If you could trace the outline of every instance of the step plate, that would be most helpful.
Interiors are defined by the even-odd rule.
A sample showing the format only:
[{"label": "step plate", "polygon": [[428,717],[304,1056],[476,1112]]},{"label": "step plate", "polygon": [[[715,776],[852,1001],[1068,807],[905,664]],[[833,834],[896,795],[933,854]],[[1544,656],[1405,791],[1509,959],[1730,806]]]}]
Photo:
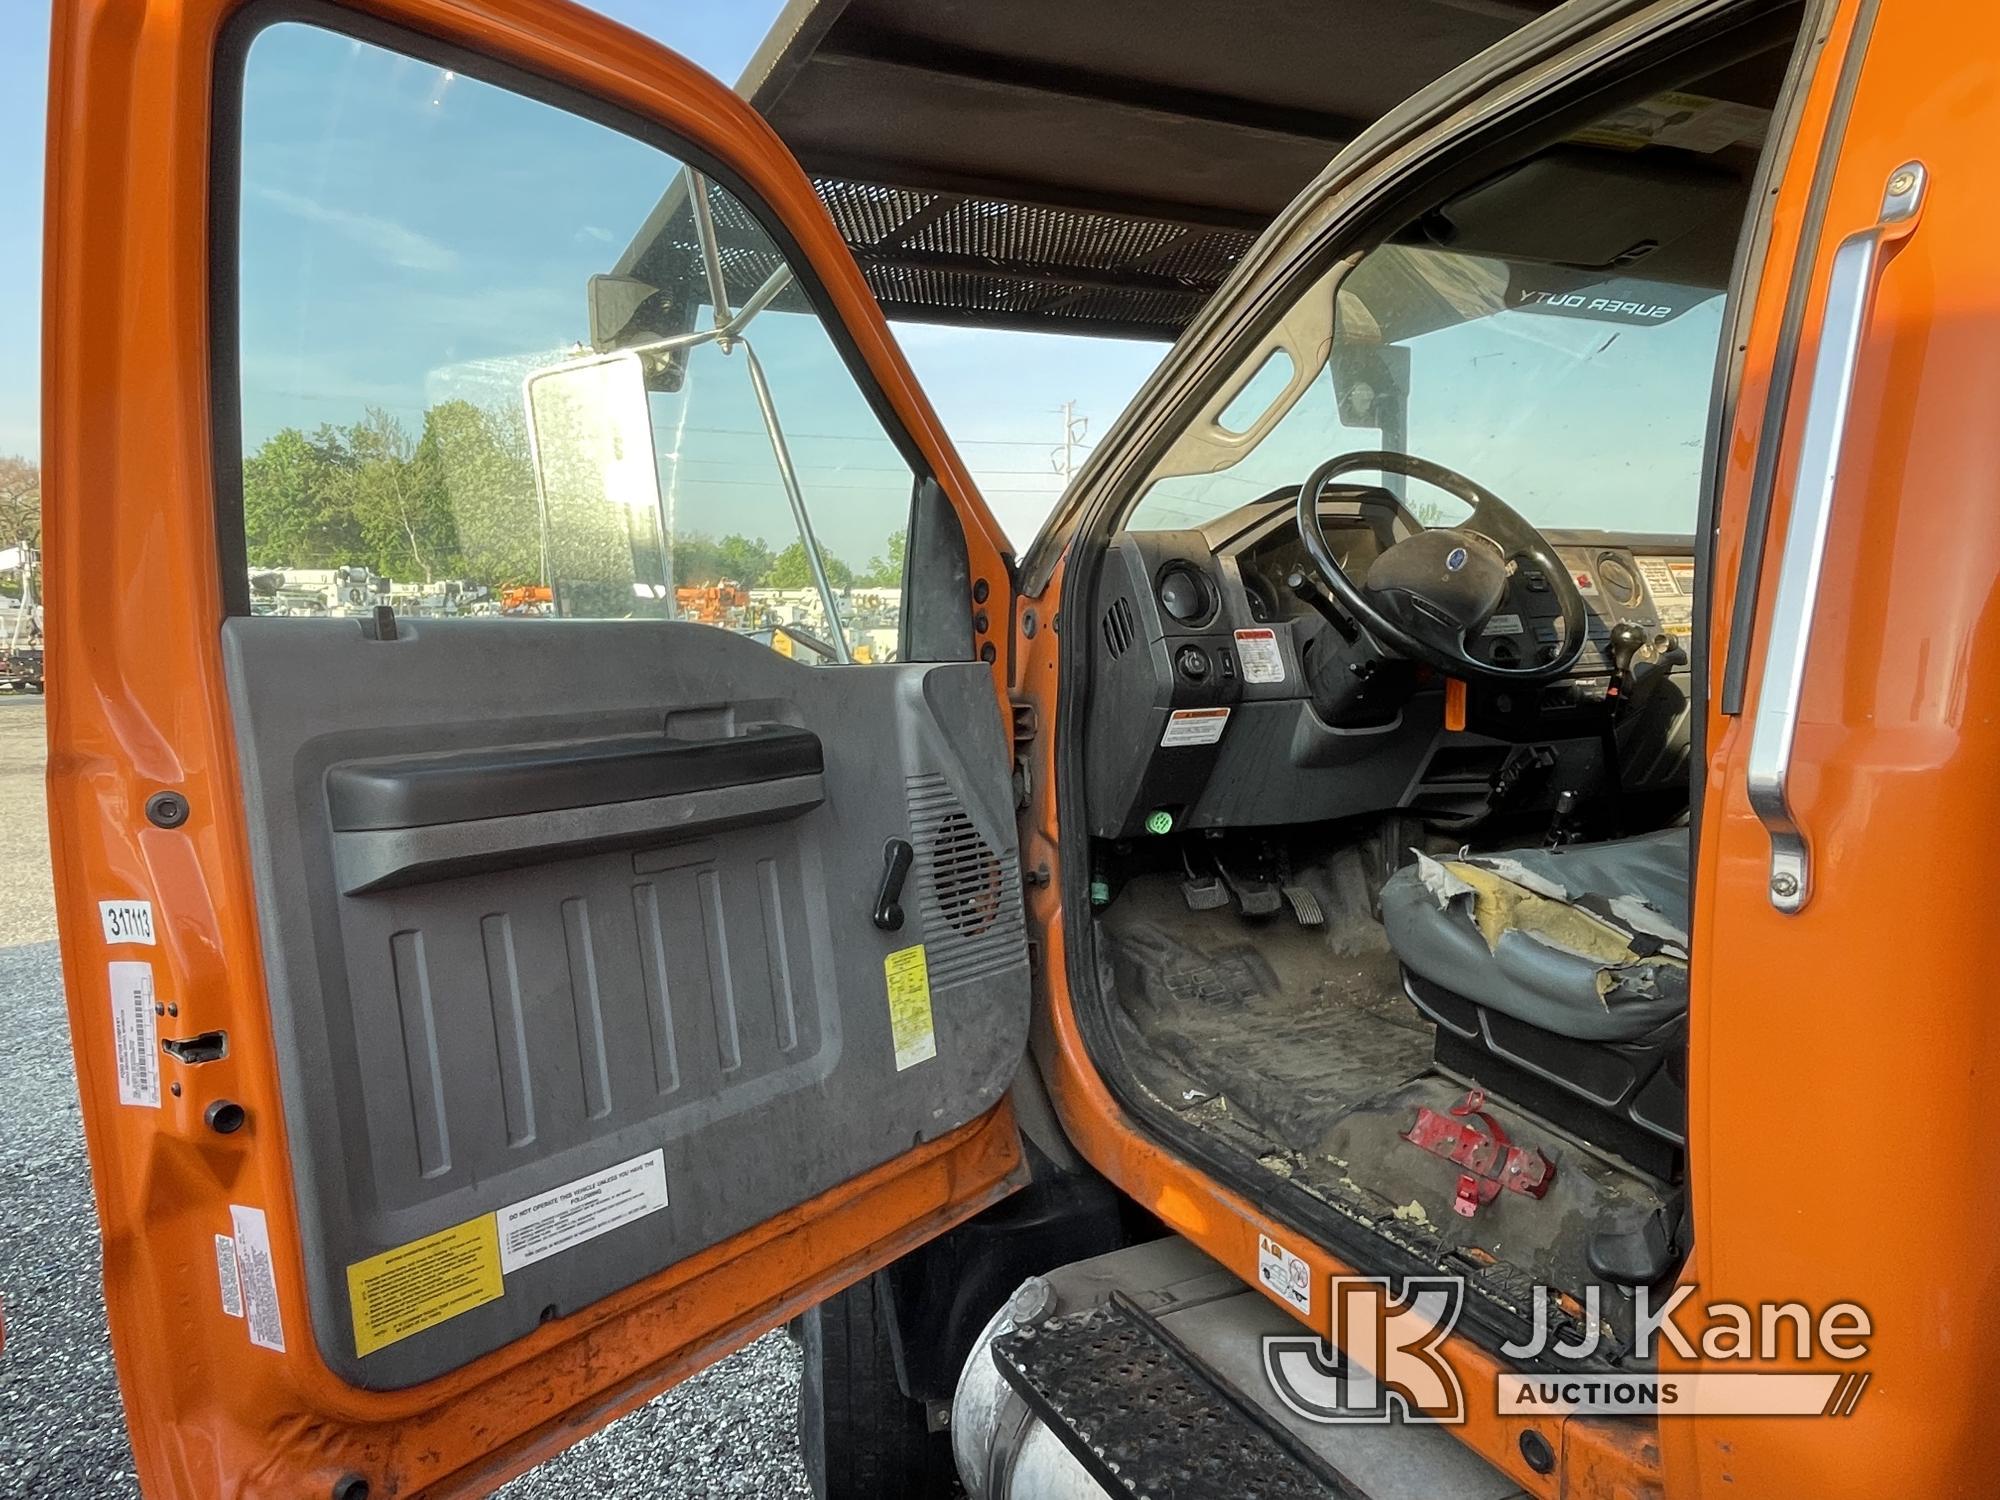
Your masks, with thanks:
[{"label": "step plate", "polygon": [[1364,1500],[1360,1494],[1289,1435],[1267,1423],[1202,1373],[1158,1322],[1120,1296],[1094,1307],[1012,1330],[996,1338],[991,1349],[1002,1376],[1110,1494],[1161,1500],[1209,1500],[1224,1495],[1248,1500]]}]

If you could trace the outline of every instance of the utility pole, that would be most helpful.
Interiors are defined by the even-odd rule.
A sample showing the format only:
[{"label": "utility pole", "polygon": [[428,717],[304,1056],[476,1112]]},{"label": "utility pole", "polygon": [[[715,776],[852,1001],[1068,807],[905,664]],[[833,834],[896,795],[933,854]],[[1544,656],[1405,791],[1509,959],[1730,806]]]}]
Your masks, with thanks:
[{"label": "utility pole", "polygon": [[1057,410],[1063,420],[1063,434],[1061,443],[1051,452],[1052,467],[1063,479],[1066,487],[1074,471],[1075,452],[1083,446],[1089,418],[1076,416],[1076,401],[1066,400]]}]

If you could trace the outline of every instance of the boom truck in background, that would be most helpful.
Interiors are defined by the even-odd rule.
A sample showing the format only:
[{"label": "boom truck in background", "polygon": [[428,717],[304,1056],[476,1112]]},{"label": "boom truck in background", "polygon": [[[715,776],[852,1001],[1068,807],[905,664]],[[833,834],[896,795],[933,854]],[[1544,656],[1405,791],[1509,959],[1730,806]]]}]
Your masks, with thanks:
[{"label": "boom truck in background", "polygon": [[0,626],[0,691],[42,693],[45,689],[42,626],[43,607],[36,581],[40,550],[25,542],[0,551],[0,572],[14,572],[19,581],[18,595],[5,602],[13,606]]},{"label": "boom truck in background", "polygon": [[[1255,244],[1088,459],[1037,542],[1015,557],[913,378],[812,183],[746,105],[687,63],[584,9],[545,0],[77,1],[55,17],[45,333],[52,819],[66,989],[104,1246],[106,1303],[141,1487],[152,1497],[481,1495],[763,1331],[795,1322],[805,1349],[800,1438],[818,1494],[1626,1497],[1987,1495],[2000,1432],[1982,1413],[2000,1243],[1965,1188],[1986,1172],[1990,896],[1956,859],[1997,811],[1983,676],[1997,664],[1993,323],[2000,14],[1985,6],[1840,0],[1569,0],[1362,129]],[[560,627],[448,618],[269,618],[243,586],[239,396],[314,312],[237,296],[299,271],[241,174],[273,152],[359,165],[352,202],[330,175],[312,220],[422,226],[398,247],[478,281],[437,183],[578,185],[589,162],[640,188],[633,248],[588,280],[585,348],[523,383]],[[694,433],[751,412],[772,464],[753,492],[793,521],[826,627],[782,626],[817,668],[697,620],[630,618],[664,551],[655,429]],[[816,431],[877,445],[844,484],[884,474],[910,542],[889,660],[864,665],[815,540],[827,485],[786,436],[809,387]],[[456,282],[438,303],[450,360],[504,299]],[[414,321],[381,308],[380,377]],[[165,565],[193,583],[163,599],[138,586]],[[1893,1171],[1830,1169],[1852,1144]]]}]

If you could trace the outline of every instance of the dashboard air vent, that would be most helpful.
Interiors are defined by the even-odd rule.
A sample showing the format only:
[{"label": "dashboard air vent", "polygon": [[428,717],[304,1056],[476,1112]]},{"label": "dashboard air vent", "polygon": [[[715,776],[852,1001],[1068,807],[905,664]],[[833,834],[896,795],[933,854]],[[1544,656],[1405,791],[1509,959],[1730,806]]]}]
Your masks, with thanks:
[{"label": "dashboard air vent", "polygon": [[1102,626],[1104,638],[1110,655],[1115,658],[1123,655],[1134,643],[1136,631],[1132,608],[1128,599],[1122,596],[1106,611]]}]

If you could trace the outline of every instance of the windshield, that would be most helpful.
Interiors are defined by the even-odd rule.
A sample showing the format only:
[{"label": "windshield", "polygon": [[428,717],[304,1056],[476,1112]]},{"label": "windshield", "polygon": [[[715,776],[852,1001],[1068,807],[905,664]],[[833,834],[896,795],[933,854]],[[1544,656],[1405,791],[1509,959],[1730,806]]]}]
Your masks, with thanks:
[{"label": "windshield", "polygon": [[[1322,300],[1339,284],[1330,352],[1283,413],[1264,410],[1289,389],[1290,356],[1260,348],[1223,388],[1229,398],[1212,422],[1221,438],[1206,445],[1207,461],[1171,454],[1126,524],[1135,529],[1199,527],[1237,507],[1299,484],[1319,462],[1343,451],[1380,448],[1419,455],[1457,470],[1500,495],[1539,526],[1690,534],[1694,529],[1707,410],[1724,298],[1715,290],[1526,266],[1442,249],[1388,245],[1366,255],[1342,281],[1337,270],[1305,294]],[[1414,484],[1407,498],[1419,520],[1438,525],[1456,514],[1454,502]]]}]

